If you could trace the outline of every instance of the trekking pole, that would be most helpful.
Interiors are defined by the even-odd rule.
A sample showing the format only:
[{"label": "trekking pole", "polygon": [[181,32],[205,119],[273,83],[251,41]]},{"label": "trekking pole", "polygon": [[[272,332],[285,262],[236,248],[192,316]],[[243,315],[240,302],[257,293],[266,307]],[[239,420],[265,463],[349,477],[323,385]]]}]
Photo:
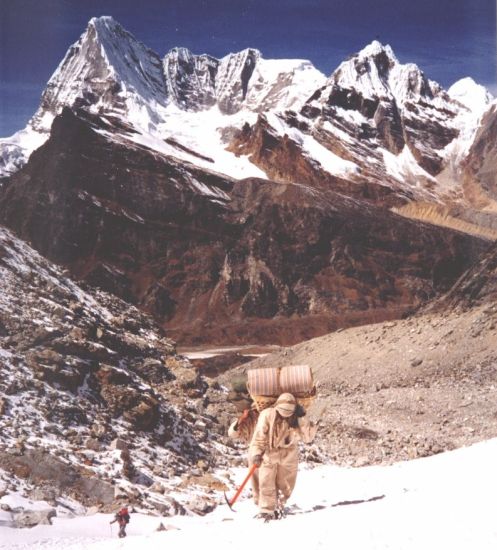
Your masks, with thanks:
[{"label": "trekking pole", "polygon": [[250,468],[248,473],[247,475],[236,492],[234,496],[230,501],[224,491],[224,495],[226,502],[232,511],[235,511],[232,507],[236,501],[243,490],[245,486],[248,481],[252,476],[257,468],[257,464],[253,464]]}]

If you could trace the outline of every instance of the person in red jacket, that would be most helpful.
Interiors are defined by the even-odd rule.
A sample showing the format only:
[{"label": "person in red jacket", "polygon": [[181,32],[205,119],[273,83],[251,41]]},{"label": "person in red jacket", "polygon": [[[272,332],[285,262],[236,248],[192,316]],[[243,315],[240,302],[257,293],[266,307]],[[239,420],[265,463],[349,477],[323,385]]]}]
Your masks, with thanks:
[{"label": "person in red jacket", "polygon": [[114,520],[110,522],[111,524],[117,522],[119,526],[119,531],[118,535],[120,539],[127,536],[125,531],[126,527],[129,522],[130,518],[127,507],[124,507],[115,514]]}]

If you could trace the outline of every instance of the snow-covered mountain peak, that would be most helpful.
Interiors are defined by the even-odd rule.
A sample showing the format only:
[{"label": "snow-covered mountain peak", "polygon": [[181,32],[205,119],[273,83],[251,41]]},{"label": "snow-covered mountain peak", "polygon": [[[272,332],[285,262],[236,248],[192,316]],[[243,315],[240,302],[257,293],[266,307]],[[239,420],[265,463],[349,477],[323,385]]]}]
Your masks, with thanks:
[{"label": "snow-covered mountain peak", "polygon": [[191,63],[195,59],[203,59],[208,60],[217,66],[219,64],[219,60],[208,54],[203,54],[199,55],[195,54],[185,47],[178,46],[171,49],[167,53],[164,57],[164,61],[169,59],[178,60],[182,62]]},{"label": "snow-covered mountain peak", "polygon": [[[235,178],[239,178],[239,161],[227,146],[235,133],[259,114],[294,112],[303,114],[320,133],[335,127],[334,140],[346,130],[349,140],[364,142],[364,135],[396,156],[403,150],[407,139],[418,157],[426,156],[423,168],[434,174],[441,168],[441,155],[432,151],[441,151],[459,134],[474,126],[474,105],[487,105],[486,91],[469,79],[453,86],[450,96],[437,84],[428,79],[414,63],[401,64],[390,46],[375,40],[341,64],[328,79],[306,59],[265,59],[259,49],[247,48],[218,59],[207,54],[197,55],[184,47],[174,47],[162,59],[138,40],[110,16],[91,18],[84,33],[69,49],[44,91],[40,107],[26,130],[0,142],[0,174],[5,175],[18,170],[26,161],[30,153],[48,138],[53,120],[64,108],[81,109],[111,119],[119,138],[138,142],[153,149],[197,162],[208,162],[211,168]],[[420,129],[429,126],[430,144]],[[198,152],[209,160],[200,161]],[[174,141],[178,146],[173,146],[164,140]],[[402,127],[410,124],[408,134]],[[370,129],[363,132],[365,122]],[[334,146],[338,152],[343,146]]]},{"label": "snow-covered mountain peak", "polygon": [[220,110],[224,113],[228,114],[232,114],[238,111],[241,107],[247,96],[250,80],[257,64],[262,54],[257,50],[249,48],[236,53],[231,53],[220,60],[216,81],[216,93]]},{"label": "snow-covered mountain peak", "polygon": [[104,16],[92,17],[89,21],[87,27],[91,27],[98,28],[103,29],[101,28],[113,29],[118,28],[124,30],[122,26],[111,16],[103,15]]},{"label": "snow-covered mountain peak", "polygon": [[493,97],[485,87],[476,83],[470,76],[457,81],[447,90],[450,97],[467,107],[470,111],[477,112],[483,112],[493,99]]},{"label": "snow-covered mountain peak", "polygon": [[194,55],[189,49],[182,47],[175,47],[166,54],[163,60],[163,68],[168,98],[183,110],[199,111],[210,107],[216,103],[215,80],[219,63],[217,59],[205,54],[201,55]]},{"label": "snow-covered mountain peak", "polygon": [[[218,72],[218,97],[220,109],[224,112],[231,113],[243,107],[253,111],[262,112],[273,110],[299,109],[310,96],[326,82],[326,77],[312,65],[310,61],[299,59],[264,59],[260,51],[250,48],[234,54],[230,54],[221,60]],[[237,84],[233,87],[234,80],[238,80]]]},{"label": "snow-covered mountain peak", "polygon": [[110,32],[110,33],[121,32],[129,34],[124,29],[112,16],[100,16],[98,17],[94,17],[89,20],[86,30],[87,33],[89,29],[93,29],[98,32],[104,34]]},{"label": "snow-covered mountain peak", "polygon": [[76,43],[70,47],[65,57],[49,81],[42,97],[41,106],[31,122],[35,130],[48,131],[54,117],[61,112],[64,106],[84,106],[98,112],[111,112],[128,116],[154,104],[166,105],[166,97],[161,62],[158,55],[138,41],[112,18],[107,16],[91,19],[85,31]]},{"label": "snow-covered mountain peak", "polygon": [[[81,37],[80,41],[93,40],[103,48],[105,49],[107,55],[114,56],[120,51],[115,48],[124,46],[138,53],[159,57],[156,53],[134,37],[132,34],[125,29],[114,19],[110,16],[93,17],[88,24],[85,32]],[[125,57],[128,52],[124,51],[120,53]],[[115,59],[109,59],[109,61],[115,61]]]},{"label": "snow-covered mountain peak", "polygon": [[[223,116],[245,112],[248,117],[257,111],[297,109],[327,80],[310,62],[301,60],[264,60],[260,51],[251,47],[218,59],[206,54],[196,55],[183,47],[172,48],[162,59],[154,52],[137,40],[110,16],[92,18],[78,41],[72,45],[51,78],[43,94],[40,107],[25,130],[1,142],[0,161],[0,174],[13,173],[26,162],[30,153],[47,139],[54,119],[65,107],[84,109],[96,114],[121,120],[127,128],[131,127],[149,144],[162,143],[165,138],[169,138],[179,119],[184,123],[184,114],[212,110],[212,131],[216,132],[220,144],[224,139],[216,129],[241,124]],[[195,129],[195,135],[185,136],[185,146],[196,151],[205,140]],[[191,131],[199,125],[190,120]]]},{"label": "snow-covered mountain peak", "polygon": [[221,63],[225,63],[236,62],[239,60],[243,63],[247,61],[249,65],[252,63],[257,63],[257,61],[263,57],[259,49],[252,48],[247,48],[238,52],[232,52],[220,59]]},{"label": "snow-covered mountain peak", "polygon": [[169,58],[189,62],[194,57],[196,57],[188,48],[184,47],[174,47],[165,55],[164,60],[169,59]]},{"label": "snow-covered mountain peak", "polygon": [[367,99],[382,98],[391,100],[395,99],[400,106],[406,101],[422,97],[429,99],[433,98],[440,90],[439,85],[427,79],[423,72],[413,63],[401,64],[389,45],[384,45],[375,40],[350,58],[342,63],[330,77],[329,82],[332,86],[338,86],[343,89],[353,89]]},{"label": "snow-covered mountain peak", "polygon": [[296,109],[308,99],[314,91],[325,83],[326,77],[314,67],[310,61],[298,59],[286,60],[265,60],[260,51],[253,48],[248,48],[236,53],[231,53],[220,59],[205,54],[195,55],[186,48],[177,47],[169,51],[164,58],[163,63],[168,96],[181,110],[194,111],[204,110],[216,105],[223,114],[232,115],[243,109],[258,112],[275,109],[282,110],[292,108]]},{"label": "snow-covered mountain peak", "polygon": [[376,57],[380,55],[384,55],[394,62],[398,62],[398,61],[390,45],[384,45],[377,40],[373,40],[371,43],[366,46],[355,55],[359,59],[372,58]]}]

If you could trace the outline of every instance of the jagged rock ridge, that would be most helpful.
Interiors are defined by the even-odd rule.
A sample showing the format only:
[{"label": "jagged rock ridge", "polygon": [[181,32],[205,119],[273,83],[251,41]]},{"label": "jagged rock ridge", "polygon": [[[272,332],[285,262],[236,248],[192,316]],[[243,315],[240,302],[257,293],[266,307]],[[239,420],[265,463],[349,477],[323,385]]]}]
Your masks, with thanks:
[{"label": "jagged rock ridge", "polygon": [[[466,80],[447,92],[426,77],[415,64],[400,64],[391,48],[375,41],[340,65],[327,80],[309,62],[298,60],[265,60],[259,51],[250,48],[219,59],[206,55],[195,55],[184,48],[174,48],[162,59],[135,39],[109,16],[91,20],[85,33],[69,51],[47,86],[40,108],[25,131],[2,143],[4,175],[19,169],[32,150],[46,139],[53,117],[65,107],[82,108],[110,117],[116,117],[133,133],[121,132],[122,137],[188,161],[235,177],[266,176],[280,180],[331,186],[354,196],[388,198],[387,204],[402,204],[411,200],[443,202],[458,200],[462,194],[458,166],[471,140],[479,118],[491,98],[488,94],[475,94],[477,85]],[[255,124],[254,113],[260,113],[263,117]],[[237,140],[231,139],[238,130]]]},{"label": "jagged rock ridge", "polygon": [[250,155],[251,160],[267,172],[269,176],[282,181],[299,181],[321,187],[331,186],[349,195],[361,197],[381,204],[398,205],[414,200],[444,204],[461,196],[461,184],[458,172],[453,168],[460,165],[462,152],[468,146],[479,118],[490,101],[489,94],[476,93],[478,86],[473,82],[466,81],[452,90],[453,98],[436,83],[428,79],[416,65],[399,63],[390,47],[375,41],[338,67],[323,86],[314,93],[298,112],[262,114],[255,125],[244,127],[231,146],[236,153]]},{"label": "jagged rock ridge", "polygon": [[[160,148],[160,142],[174,134],[177,127],[194,126],[187,134],[184,145],[199,142],[194,117],[183,114],[219,107],[211,121],[212,131],[229,127],[235,122],[230,119],[223,121],[222,113],[231,115],[241,110],[253,111],[287,107],[305,101],[318,85],[324,82],[324,76],[308,62],[300,60],[275,62],[263,59],[258,50],[248,49],[225,57],[219,60],[207,55],[196,56],[184,48],[174,48],[163,59],[138,41],[110,17],[92,18],[80,39],[72,46],[49,81],[42,97],[40,106],[25,130],[0,142],[1,158],[0,173],[4,176],[14,172],[25,163],[30,153],[47,139],[53,119],[65,107],[86,109],[94,113],[117,118],[143,136],[148,146]],[[220,164],[219,170],[228,173],[234,169],[229,165]],[[222,147],[222,134],[217,139]]]}]

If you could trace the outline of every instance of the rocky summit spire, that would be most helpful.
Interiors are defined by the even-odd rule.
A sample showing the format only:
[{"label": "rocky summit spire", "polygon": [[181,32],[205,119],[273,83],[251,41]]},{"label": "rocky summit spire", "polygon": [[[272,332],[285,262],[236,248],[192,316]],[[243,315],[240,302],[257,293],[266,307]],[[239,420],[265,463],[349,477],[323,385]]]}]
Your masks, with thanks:
[{"label": "rocky summit spire", "polygon": [[440,86],[436,83],[427,79],[418,66],[412,63],[404,65],[400,63],[389,45],[384,45],[375,40],[359,52],[341,64],[331,76],[330,81],[341,88],[346,89],[353,89],[364,97],[371,98],[386,98],[395,99],[399,104],[403,104],[406,100],[421,96],[432,98],[440,91]]},{"label": "rocky summit spire", "polygon": [[217,91],[219,106],[222,111],[230,114],[237,111],[241,102],[246,99],[251,78],[258,63],[262,56],[259,50],[249,48],[234,54],[230,54],[223,58],[219,67],[218,86],[218,91]]},{"label": "rocky summit spire", "polygon": [[208,55],[194,55],[188,48],[176,47],[169,51],[164,58],[163,66],[168,97],[182,109],[196,111],[211,107],[216,101],[215,84],[219,61]]},{"label": "rocky summit spire", "polygon": [[91,19],[85,31],[77,42],[70,47],[66,55],[49,81],[42,97],[40,108],[31,122],[36,130],[47,131],[53,119],[65,106],[74,107],[84,106],[99,111],[110,111],[126,114],[133,110],[133,104],[153,103],[165,105],[166,96],[160,57],[138,41],[110,16]]}]

